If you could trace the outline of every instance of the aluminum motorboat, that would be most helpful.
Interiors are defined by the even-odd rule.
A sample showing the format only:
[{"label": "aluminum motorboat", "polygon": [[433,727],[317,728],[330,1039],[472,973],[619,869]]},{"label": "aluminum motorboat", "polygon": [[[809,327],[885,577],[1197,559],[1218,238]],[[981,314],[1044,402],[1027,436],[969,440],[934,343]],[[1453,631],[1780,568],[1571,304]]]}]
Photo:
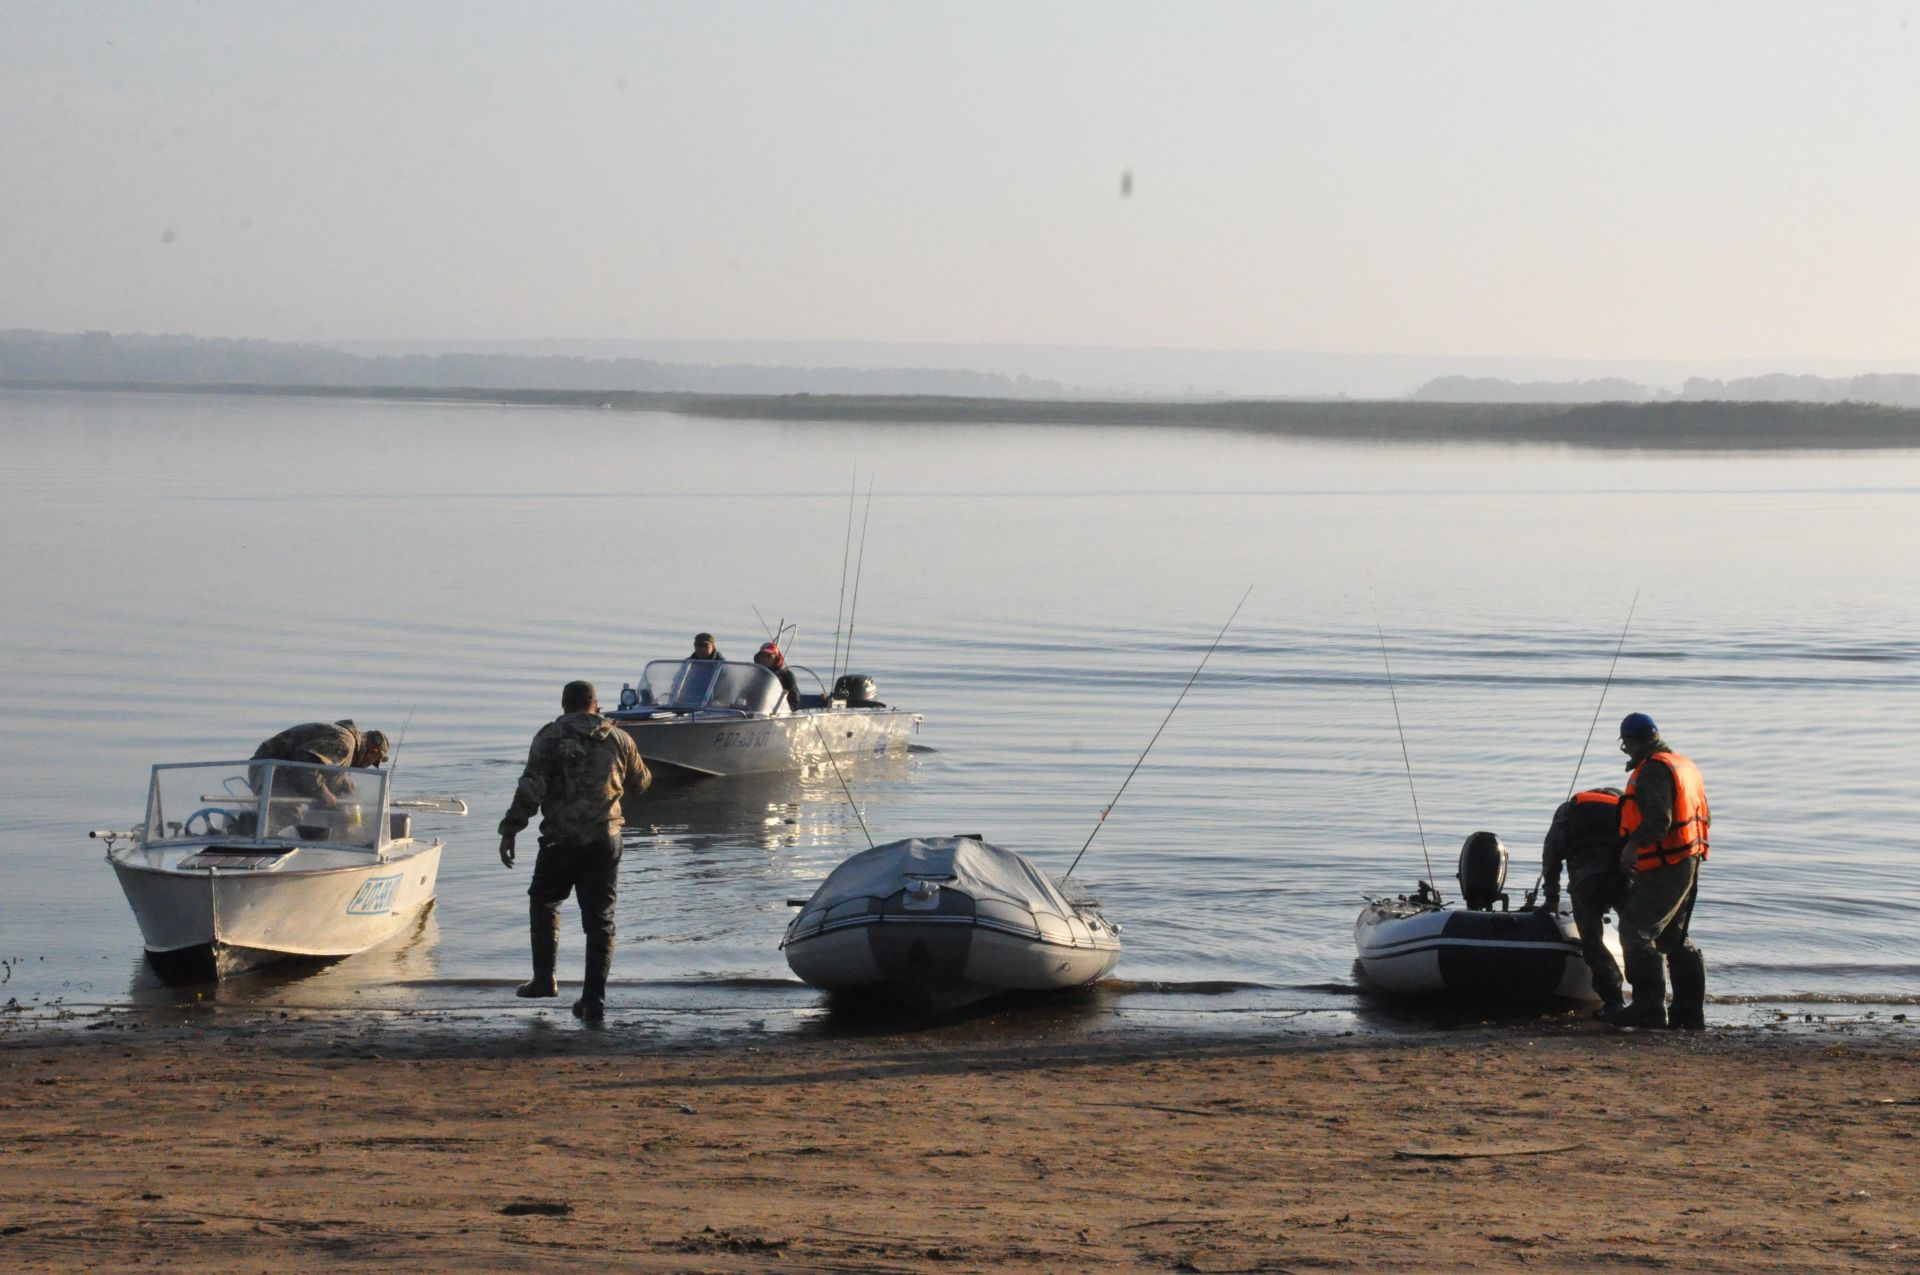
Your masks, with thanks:
[{"label": "aluminum motorboat", "polygon": [[792,707],[778,676],[757,663],[689,659],[654,661],[646,665],[638,686],[623,685],[618,707],[606,714],[631,736],[648,766],[689,775],[717,776],[798,769],[828,761],[829,749],[835,762],[905,753],[923,717],[875,701],[873,678],[860,673],[839,677],[830,692],[811,669],[789,664],[797,680],[803,675],[816,683],[817,693],[801,694],[799,708]]},{"label": "aluminum motorboat", "polygon": [[366,950],[396,935],[433,902],[443,840],[414,834],[414,813],[467,814],[466,804],[456,798],[397,800],[390,794],[390,771],[251,759],[240,762],[161,764],[152,768],[144,821],[129,831],[95,830],[138,922],[147,953],[162,974],[220,978],[283,959],[336,959]]},{"label": "aluminum motorboat", "polygon": [[792,971],[809,985],[836,993],[873,996],[940,1013],[1002,992],[1063,990],[1091,984],[1110,972],[1122,954],[1118,927],[1105,917],[1097,900],[1081,893],[1071,878],[1058,880],[1018,853],[991,845],[976,835],[901,840],[859,852],[838,866],[806,900],[789,900],[799,911],[788,926],[781,945]]}]

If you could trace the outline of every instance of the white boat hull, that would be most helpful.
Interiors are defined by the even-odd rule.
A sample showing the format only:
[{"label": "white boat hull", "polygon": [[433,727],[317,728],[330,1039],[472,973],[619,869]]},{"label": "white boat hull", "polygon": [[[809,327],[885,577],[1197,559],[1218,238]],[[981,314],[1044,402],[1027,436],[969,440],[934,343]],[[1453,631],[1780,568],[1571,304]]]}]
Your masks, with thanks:
[{"label": "white boat hull", "polygon": [[715,776],[795,770],[828,761],[828,744],[836,761],[842,764],[862,758],[904,754],[920,715],[893,709],[844,708],[813,710],[778,716],[632,715],[616,712],[610,716],[632,737],[648,767],[663,767],[700,775]]},{"label": "white boat hull", "polygon": [[141,930],[144,947],[157,963],[211,964],[214,975],[223,976],[279,960],[340,958],[364,951],[396,935],[433,902],[443,842],[433,840],[396,847],[388,857],[352,856],[363,861],[304,868],[295,866],[265,870],[178,869],[179,854],[162,856],[131,848],[109,858]]},{"label": "white boat hull", "polygon": [[[1538,1002],[1557,998],[1597,1001],[1576,928],[1569,916],[1527,911],[1501,912],[1411,907],[1397,901],[1375,901],[1364,908],[1355,924],[1355,941],[1363,973],[1378,989],[1397,994],[1498,1002]],[[1617,936],[1609,929],[1605,942],[1617,962],[1621,959]]]}]

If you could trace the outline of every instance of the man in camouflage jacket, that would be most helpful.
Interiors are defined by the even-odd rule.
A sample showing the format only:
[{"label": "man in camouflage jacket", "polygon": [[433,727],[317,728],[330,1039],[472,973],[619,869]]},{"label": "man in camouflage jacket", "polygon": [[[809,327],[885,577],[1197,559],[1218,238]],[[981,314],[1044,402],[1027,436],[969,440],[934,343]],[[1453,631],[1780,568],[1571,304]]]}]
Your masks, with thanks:
[{"label": "man in camouflage jacket", "polygon": [[521,998],[558,996],[554,971],[558,944],[560,903],[577,891],[587,948],[582,998],[573,1005],[573,1014],[593,1023],[602,1018],[615,929],[614,916],[623,822],[622,796],[644,793],[652,780],[631,738],[601,713],[593,685],[575,680],[562,690],[563,715],[537,731],[510,807],[499,825],[501,863],[514,866],[516,836],[537,812],[542,815],[540,845],[529,890],[533,979],[516,991]]},{"label": "man in camouflage jacket", "polygon": [[[361,732],[351,719],[330,723],[313,722],[293,726],[260,743],[251,760],[299,762],[338,767],[375,768],[384,763],[389,752],[387,736],[379,731]],[[274,769],[274,807],[269,820],[274,827],[297,817],[298,807],[307,801],[330,809],[355,792],[352,778],[345,774],[288,767]],[[264,767],[250,767],[248,780],[257,792],[264,779]]]}]

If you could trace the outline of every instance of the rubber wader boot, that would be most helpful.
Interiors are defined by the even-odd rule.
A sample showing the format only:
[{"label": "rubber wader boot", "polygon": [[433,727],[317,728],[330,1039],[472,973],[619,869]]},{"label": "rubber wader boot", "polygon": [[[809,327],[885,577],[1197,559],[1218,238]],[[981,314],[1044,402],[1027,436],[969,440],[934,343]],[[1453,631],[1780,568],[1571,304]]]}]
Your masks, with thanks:
[{"label": "rubber wader boot", "polygon": [[1669,1017],[1669,1026],[1676,1029],[1704,1030],[1705,975],[1704,958],[1698,950],[1688,948],[1675,953],[1668,958],[1674,995]]},{"label": "rubber wader boot", "polygon": [[1636,959],[1629,957],[1626,973],[1633,995],[1631,1004],[1605,1006],[1596,1017],[1601,1021],[1617,1027],[1664,1028],[1667,1024],[1664,961],[1657,953],[1649,958]]},{"label": "rubber wader boot", "polygon": [[557,913],[542,907],[536,906],[531,909],[530,924],[533,976],[530,981],[517,988],[516,995],[523,998],[557,997],[559,993],[555,976],[555,969],[560,923]]},{"label": "rubber wader boot", "polygon": [[582,996],[572,1007],[573,1014],[588,1023],[599,1023],[604,1019],[605,989],[611,961],[612,941],[609,936],[589,934],[586,944],[586,958]]}]

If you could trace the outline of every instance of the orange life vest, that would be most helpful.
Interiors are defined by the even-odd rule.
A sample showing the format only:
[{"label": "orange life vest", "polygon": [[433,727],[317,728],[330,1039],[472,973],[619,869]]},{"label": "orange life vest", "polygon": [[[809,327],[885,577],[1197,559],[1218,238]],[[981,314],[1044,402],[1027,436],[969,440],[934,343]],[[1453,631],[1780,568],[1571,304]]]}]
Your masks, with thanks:
[{"label": "orange life vest", "polygon": [[1636,768],[1627,785],[1620,803],[1620,833],[1623,838],[1631,836],[1644,820],[1636,795],[1640,775],[1647,765],[1656,762],[1665,764],[1673,778],[1673,824],[1655,845],[1641,847],[1635,866],[1637,873],[1680,863],[1694,855],[1707,858],[1710,812],[1700,774],[1693,761],[1675,752],[1660,752],[1650,756]]}]

